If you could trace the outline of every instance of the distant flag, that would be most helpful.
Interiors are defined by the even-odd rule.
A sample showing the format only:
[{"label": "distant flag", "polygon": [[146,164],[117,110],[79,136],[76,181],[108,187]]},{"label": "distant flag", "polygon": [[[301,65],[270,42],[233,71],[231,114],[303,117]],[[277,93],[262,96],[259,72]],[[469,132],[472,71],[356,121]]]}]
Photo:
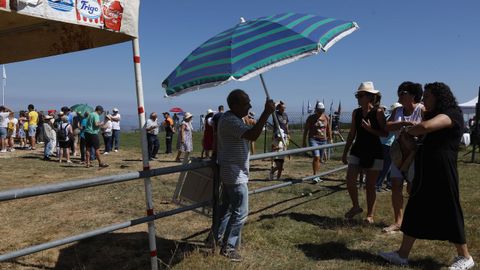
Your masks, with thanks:
[{"label": "distant flag", "polygon": [[305,113],[305,105],[303,100],[302,103],[302,117]]},{"label": "distant flag", "polygon": [[338,107],[337,112],[340,116],[341,112],[341,101],[340,101]]},{"label": "distant flag", "polygon": [[5,65],[2,65],[2,105],[5,105],[5,91],[7,75],[6,74]]},{"label": "distant flag", "polygon": [[333,99],[330,105],[329,115],[331,116],[333,113]]},{"label": "distant flag", "polygon": [[310,113],[308,114],[312,113],[312,109],[310,101],[308,101],[307,113]]}]

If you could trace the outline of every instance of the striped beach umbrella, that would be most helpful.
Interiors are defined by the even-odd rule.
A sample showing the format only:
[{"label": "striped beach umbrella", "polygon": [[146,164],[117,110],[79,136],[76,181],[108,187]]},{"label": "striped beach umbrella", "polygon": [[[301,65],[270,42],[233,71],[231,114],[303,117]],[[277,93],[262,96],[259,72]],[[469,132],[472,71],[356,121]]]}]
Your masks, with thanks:
[{"label": "striped beach umbrella", "polygon": [[222,84],[232,80],[243,81],[262,73],[274,67],[278,67],[305,57],[316,54],[322,51],[326,51],[339,40],[356,30],[358,26],[355,22],[345,21],[313,15],[292,13],[287,13],[246,21],[242,18],[239,24],[219,34],[208,40],[196,49],[163,81],[162,85],[166,90],[166,96],[176,96],[187,92]]}]

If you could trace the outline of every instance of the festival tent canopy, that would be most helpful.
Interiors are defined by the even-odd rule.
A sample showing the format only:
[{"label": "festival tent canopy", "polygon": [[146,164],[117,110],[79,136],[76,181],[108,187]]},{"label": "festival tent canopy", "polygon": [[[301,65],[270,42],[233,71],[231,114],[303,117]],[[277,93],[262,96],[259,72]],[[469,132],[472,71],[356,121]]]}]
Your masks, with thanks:
[{"label": "festival tent canopy", "polygon": [[464,103],[459,104],[460,108],[462,109],[463,113],[468,114],[474,114],[475,112],[476,105],[478,101],[478,97],[476,97],[472,99],[471,100]]},{"label": "festival tent canopy", "polygon": [[129,41],[138,36],[138,24],[139,0],[25,0],[0,0],[0,64],[9,63],[72,52]]}]

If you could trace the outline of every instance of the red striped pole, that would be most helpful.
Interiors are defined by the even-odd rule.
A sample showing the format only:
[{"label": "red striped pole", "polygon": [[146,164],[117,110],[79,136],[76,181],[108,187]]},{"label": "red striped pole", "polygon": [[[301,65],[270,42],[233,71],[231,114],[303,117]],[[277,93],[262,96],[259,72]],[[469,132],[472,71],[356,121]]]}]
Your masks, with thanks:
[{"label": "red striped pole", "polygon": [[[139,122],[139,128],[141,132],[141,142],[142,152],[143,168],[145,171],[150,169],[148,155],[146,132],[145,127],[146,119],[144,105],[143,86],[141,70],[140,51],[138,38],[134,38],[132,41],[133,51],[133,59],[135,71],[137,102]],[[156,233],[154,221],[149,221],[148,226],[149,246],[151,261],[151,270],[158,270],[156,242]],[[146,209],[148,216],[154,215],[152,195],[152,186],[150,177],[146,177],[144,180],[146,203]]]}]

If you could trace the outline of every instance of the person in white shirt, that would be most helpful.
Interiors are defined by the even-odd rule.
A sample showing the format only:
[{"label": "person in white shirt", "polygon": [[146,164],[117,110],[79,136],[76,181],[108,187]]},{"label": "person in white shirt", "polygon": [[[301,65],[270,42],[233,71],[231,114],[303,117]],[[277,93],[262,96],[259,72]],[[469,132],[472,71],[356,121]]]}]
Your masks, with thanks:
[{"label": "person in white shirt", "polygon": [[152,112],[149,119],[147,120],[146,124],[147,138],[148,148],[148,152],[149,160],[153,160],[156,159],[156,154],[158,153],[159,149],[159,144],[158,135],[159,129],[158,116],[156,112]]},{"label": "person in white shirt", "polygon": [[18,119],[14,117],[14,112],[10,112],[10,114],[8,118],[7,130],[7,134],[8,150],[12,152],[15,151],[14,144],[14,139],[15,139],[18,127]]},{"label": "person in white shirt", "polygon": [[4,106],[0,106],[0,153],[5,153],[6,151],[6,145],[7,129],[9,120],[8,120],[11,110]]},{"label": "person in white shirt", "polygon": [[111,116],[112,126],[112,131],[111,148],[114,148],[114,152],[118,152],[119,148],[119,144],[120,140],[119,141],[120,135],[120,124],[121,116],[119,112],[118,108],[114,108],[113,107]]},{"label": "person in white shirt", "polygon": [[105,147],[103,155],[107,155],[111,152],[112,148],[112,134],[113,134],[112,130],[113,124],[111,120],[111,115],[106,115],[105,118],[105,122],[101,128]]}]

